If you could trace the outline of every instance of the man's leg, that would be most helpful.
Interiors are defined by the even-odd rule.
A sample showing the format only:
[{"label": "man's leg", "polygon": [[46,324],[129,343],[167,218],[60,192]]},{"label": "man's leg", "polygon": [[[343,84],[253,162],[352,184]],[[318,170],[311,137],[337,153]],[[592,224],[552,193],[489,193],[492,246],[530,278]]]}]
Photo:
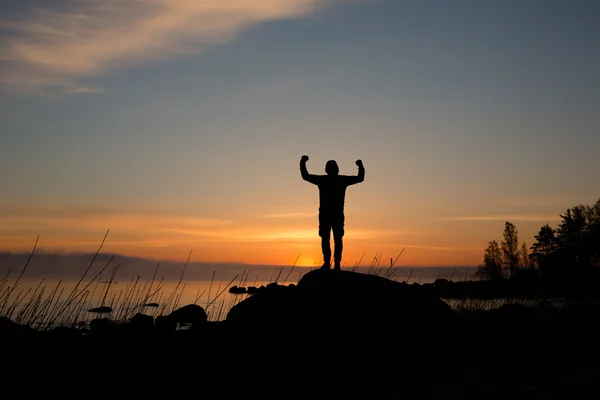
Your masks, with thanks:
[{"label": "man's leg", "polygon": [[340,215],[336,220],[332,227],[334,239],[334,270],[341,270],[341,263],[343,247],[344,225],[344,215]]},{"label": "man's leg", "polygon": [[327,216],[319,214],[319,235],[321,238],[321,244],[324,262],[321,268],[324,269],[330,269],[331,261],[330,235],[331,229],[331,225]]}]

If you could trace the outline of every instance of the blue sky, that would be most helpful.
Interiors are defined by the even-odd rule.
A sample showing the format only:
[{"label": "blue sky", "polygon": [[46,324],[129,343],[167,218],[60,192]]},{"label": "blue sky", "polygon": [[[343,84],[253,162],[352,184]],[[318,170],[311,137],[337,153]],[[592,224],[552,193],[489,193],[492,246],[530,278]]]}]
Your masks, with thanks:
[{"label": "blue sky", "polygon": [[[102,2],[3,2],[0,6],[0,159],[2,195],[0,233],[9,250],[24,248],[40,233],[42,246],[78,249],[98,241],[108,227],[115,232],[115,249],[138,256],[185,258],[183,248],[198,247],[208,260],[269,263],[310,253],[306,262],[318,257],[319,247],[315,228],[316,190],[299,178],[298,163],[301,154],[309,154],[309,171],[321,174],[326,160],[337,159],[343,174],[356,174],[355,159],[363,159],[367,172],[365,183],[349,189],[347,205],[348,258],[378,251],[394,254],[406,246],[407,261],[422,265],[476,264],[488,240],[499,239],[505,219],[513,221],[528,244],[541,225],[551,223],[569,206],[594,203],[599,197],[600,106],[600,4],[593,1],[238,1],[222,7],[218,1],[136,0],[125,6],[114,0]],[[146,228],[136,228],[141,221],[155,221]],[[276,256],[267,255],[271,245],[279,248]],[[185,236],[168,236],[174,230]],[[182,233],[192,219],[193,227]]]}]

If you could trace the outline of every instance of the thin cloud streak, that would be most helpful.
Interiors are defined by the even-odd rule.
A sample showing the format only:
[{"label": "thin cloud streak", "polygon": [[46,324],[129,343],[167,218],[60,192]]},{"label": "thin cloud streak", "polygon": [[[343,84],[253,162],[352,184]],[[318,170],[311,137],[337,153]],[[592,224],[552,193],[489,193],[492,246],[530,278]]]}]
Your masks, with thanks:
[{"label": "thin cloud streak", "polygon": [[51,93],[70,94],[93,93],[103,90],[84,83],[85,79],[104,75],[109,71],[175,59],[199,53],[213,46],[232,41],[245,29],[268,21],[301,17],[317,10],[324,0],[127,0],[79,1],[74,0],[59,8],[55,3],[50,2],[26,15],[16,15],[0,20],[0,29],[9,33],[0,37],[0,84],[24,91],[46,94]]},{"label": "thin cloud streak", "polygon": [[148,219],[181,220],[191,221],[195,220],[204,221],[208,223],[228,224],[232,221],[219,219],[191,216],[181,212],[170,210],[164,210],[157,208],[144,208],[138,207],[134,208],[120,207],[92,206],[83,206],[73,207],[42,205],[27,205],[7,204],[5,205],[0,205],[0,221],[4,219],[9,220],[33,219],[38,220],[49,219],[74,221],[87,220],[107,220],[111,218],[118,218],[123,217],[134,218],[142,220]]},{"label": "thin cloud streak", "polygon": [[555,216],[547,216],[525,215],[500,215],[496,216],[490,215],[484,215],[480,216],[461,216],[442,218],[438,221],[511,221],[534,222],[546,222],[559,221],[561,217]]},{"label": "thin cloud streak", "polygon": [[391,244],[384,244],[379,246],[382,247],[388,248],[392,247],[398,249],[407,248],[405,249],[410,249],[429,250],[438,252],[466,252],[481,251],[482,249],[481,247],[455,246],[433,245],[404,244],[400,243],[395,243]]},{"label": "thin cloud streak", "polygon": [[419,245],[401,245],[401,247],[430,250],[435,251],[449,251],[453,252],[460,251],[479,251],[482,249],[478,247],[469,247],[451,246]]},{"label": "thin cloud streak", "polygon": [[317,214],[313,212],[292,212],[292,213],[270,214],[260,216],[263,218],[284,219],[304,218],[315,217],[316,217]]},{"label": "thin cloud streak", "polygon": [[[30,242],[30,232],[38,232],[49,246],[78,246],[91,244],[96,240],[95,236],[107,229],[111,230],[110,243],[130,243],[139,246],[151,245],[156,246],[180,245],[186,243],[311,243],[318,239],[317,230],[313,227],[291,227],[286,229],[262,224],[241,225],[236,221],[197,217],[176,216],[137,212],[130,214],[126,210],[97,208],[69,209],[52,208],[31,210],[27,207],[0,207],[0,238],[5,234],[12,246],[20,242]],[[369,240],[390,238],[403,235],[399,232],[358,228],[347,232],[346,238],[351,239]]]}]

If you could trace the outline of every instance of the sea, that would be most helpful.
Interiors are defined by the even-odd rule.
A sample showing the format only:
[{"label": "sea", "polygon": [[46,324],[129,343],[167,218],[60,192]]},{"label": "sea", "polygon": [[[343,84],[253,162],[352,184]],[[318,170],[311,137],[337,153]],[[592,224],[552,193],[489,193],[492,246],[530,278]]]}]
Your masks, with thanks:
[{"label": "sea", "polygon": [[[247,297],[246,293],[236,294],[229,291],[235,286],[244,288],[265,286],[273,282],[283,285],[297,284],[303,275],[311,271],[314,267],[294,266],[273,266],[226,263],[222,264],[169,262],[158,263],[147,260],[120,257],[118,261],[109,255],[100,255],[90,262],[93,256],[88,254],[74,255],[38,254],[29,261],[27,254],[0,253],[0,316],[38,328],[48,328],[59,325],[86,326],[92,319],[106,317],[115,320],[126,320],[139,313],[155,316],[167,314],[183,305],[196,304],[206,309],[210,321],[224,320],[230,309]],[[393,280],[411,283],[431,283],[440,278],[457,281],[473,279],[476,267],[436,267],[361,265],[342,268],[356,272],[380,275]]]}]

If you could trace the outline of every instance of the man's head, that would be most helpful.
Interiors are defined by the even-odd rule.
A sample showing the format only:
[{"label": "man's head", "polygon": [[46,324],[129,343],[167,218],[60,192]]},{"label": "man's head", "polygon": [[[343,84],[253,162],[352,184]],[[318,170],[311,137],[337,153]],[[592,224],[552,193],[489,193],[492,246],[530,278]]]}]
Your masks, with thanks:
[{"label": "man's head", "polygon": [[339,168],[335,160],[329,160],[326,164],[325,170],[327,174],[328,175],[338,175],[339,173]]}]

